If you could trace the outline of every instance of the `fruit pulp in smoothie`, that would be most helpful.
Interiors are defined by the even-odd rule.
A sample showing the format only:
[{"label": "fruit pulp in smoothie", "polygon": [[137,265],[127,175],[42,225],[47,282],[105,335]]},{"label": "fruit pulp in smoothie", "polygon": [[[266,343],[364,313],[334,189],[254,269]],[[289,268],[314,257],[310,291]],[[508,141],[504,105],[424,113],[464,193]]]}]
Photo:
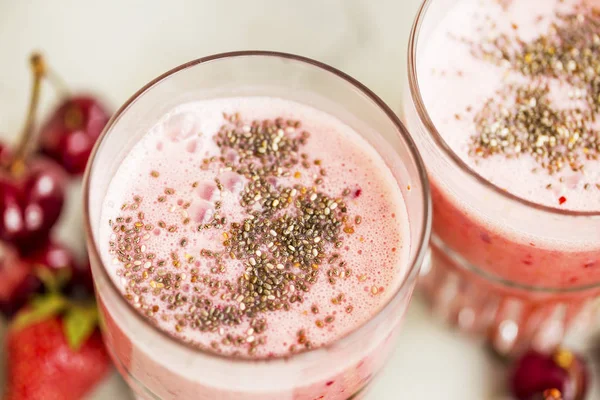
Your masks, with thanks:
[{"label": "fruit pulp in smoothie", "polygon": [[[332,116],[307,106],[278,98],[250,97],[208,100],[181,105],[169,113],[132,148],[123,161],[111,183],[103,205],[100,245],[106,268],[123,295],[151,324],[176,339],[199,350],[229,357],[262,360],[285,357],[329,345],[369,321],[394,294],[406,274],[410,247],[407,211],[396,180],[379,154],[352,129]],[[293,399],[346,399],[374,374],[360,362],[351,373],[355,381],[327,376],[299,391]]]},{"label": "fruit pulp in smoothie", "polygon": [[[600,18],[592,3],[575,0],[461,0],[454,4],[428,37],[419,55],[417,72],[421,94],[427,113],[449,148],[474,172],[503,191],[536,205],[562,210],[596,213],[600,211],[600,125],[597,121],[599,90],[596,71],[600,71]],[[554,313],[554,304],[536,315],[537,306],[508,300],[503,296],[534,297],[543,294],[530,292],[533,287],[558,291],[594,285],[600,282],[600,243],[597,235],[565,237],[563,232],[554,232],[551,218],[531,222],[531,229],[517,227],[509,209],[498,207],[493,215],[480,212],[488,198],[471,198],[465,188],[451,186],[441,173],[430,170],[434,209],[434,256],[439,266],[456,264],[456,256],[479,272],[459,271],[460,279],[471,279],[476,282],[470,294],[457,289],[458,314],[463,308],[466,325],[482,323],[484,329],[505,319],[520,324],[533,315],[540,321]],[[572,308],[560,312],[567,324],[580,310],[578,297]],[[451,280],[439,271],[434,271],[439,277],[436,290]],[[495,282],[498,298],[488,301],[490,297],[489,279]],[[490,322],[479,322],[473,314],[492,316]],[[552,296],[545,292],[544,300],[549,306],[552,302]],[[576,231],[578,222],[574,217],[572,230]],[[440,254],[447,250],[452,253],[450,257]],[[516,332],[511,324],[511,336]]]}]

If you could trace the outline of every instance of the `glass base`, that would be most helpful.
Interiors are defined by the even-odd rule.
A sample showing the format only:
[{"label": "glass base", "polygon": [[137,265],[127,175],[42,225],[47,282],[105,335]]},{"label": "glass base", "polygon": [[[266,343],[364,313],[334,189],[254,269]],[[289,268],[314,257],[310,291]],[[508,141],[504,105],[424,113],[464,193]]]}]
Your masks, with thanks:
[{"label": "glass base", "polygon": [[[366,398],[368,391],[368,387],[365,387],[360,391],[348,398],[347,400],[366,400]],[[137,400],[151,400],[154,398],[143,397],[134,394],[134,399]],[[323,399],[314,399],[317,400],[326,400],[326,398],[321,398]]]},{"label": "glass base", "polygon": [[598,289],[569,291],[549,291],[518,287],[506,282],[495,281],[483,275],[437,238],[433,236],[430,251],[422,267],[419,285],[434,313],[448,323],[475,337],[483,337],[500,355],[514,355],[531,347],[542,351],[551,349],[562,343],[567,338],[583,339],[591,333],[592,323],[600,307],[600,294]]},{"label": "glass base", "polygon": [[[116,368],[131,390],[135,400],[162,400],[161,398],[152,392],[129,372],[118,357],[116,357],[114,352],[109,343],[105,343],[108,351],[113,361]],[[365,400],[368,393],[371,387],[374,377],[370,376],[368,381],[357,391],[352,395],[345,400]],[[304,397],[297,397],[291,393],[289,400],[327,400],[327,397],[322,396],[311,399]],[[240,396],[228,397],[222,400],[243,400],[245,396],[241,395]],[[202,394],[198,394],[199,398],[203,398]],[[210,399],[213,400],[219,400],[217,399]]]},{"label": "glass base", "polygon": [[[365,386],[353,395],[347,398],[346,400],[366,400],[367,395],[371,386],[368,382]],[[134,400],[161,400],[151,395],[145,396],[138,394],[134,393]],[[309,399],[312,400],[328,400],[324,397],[320,397],[315,399]]]}]

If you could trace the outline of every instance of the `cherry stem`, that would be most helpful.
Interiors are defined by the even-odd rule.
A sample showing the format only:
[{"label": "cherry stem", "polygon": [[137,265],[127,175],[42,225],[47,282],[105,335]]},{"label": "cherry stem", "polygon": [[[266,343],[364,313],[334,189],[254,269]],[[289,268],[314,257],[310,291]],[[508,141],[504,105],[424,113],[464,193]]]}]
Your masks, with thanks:
[{"label": "cherry stem", "polygon": [[26,119],[21,138],[13,159],[10,166],[10,170],[15,174],[20,174],[24,169],[25,162],[31,150],[35,129],[35,121],[38,108],[42,82],[46,74],[47,68],[43,56],[38,53],[34,53],[30,58],[30,64],[34,79],[30,97],[30,101]]}]

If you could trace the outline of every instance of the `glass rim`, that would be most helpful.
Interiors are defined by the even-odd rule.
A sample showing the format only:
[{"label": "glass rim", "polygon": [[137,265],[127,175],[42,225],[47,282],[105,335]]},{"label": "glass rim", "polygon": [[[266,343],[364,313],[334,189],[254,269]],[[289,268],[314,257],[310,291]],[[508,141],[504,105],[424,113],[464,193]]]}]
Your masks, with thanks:
[{"label": "glass rim", "polygon": [[540,211],[554,215],[573,217],[600,217],[600,210],[582,211],[565,209],[561,209],[557,207],[540,204],[523,198],[504,190],[490,181],[486,179],[472,168],[454,152],[446,142],[434,124],[424,103],[419,84],[419,75],[417,65],[417,50],[422,26],[426,18],[430,6],[435,0],[424,0],[419,9],[411,30],[408,47],[408,80],[411,97],[420,120],[424,125],[437,147],[445,153],[456,166],[484,187],[496,193],[510,201]]},{"label": "glass rim", "polygon": [[[90,156],[83,178],[83,199],[84,229],[88,242],[89,254],[100,267],[101,274],[108,282],[109,290],[116,292],[119,300],[136,319],[156,333],[162,338],[181,348],[206,357],[242,363],[269,363],[303,358],[308,354],[312,354],[329,349],[351,338],[360,337],[361,332],[367,330],[396,300],[407,292],[416,279],[427,250],[431,231],[431,198],[428,178],[425,167],[416,145],[405,126],[398,117],[381,98],[359,81],[334,67],[307,57],[281,52],[257,50],[245,50],[220,53],[196,59],[180,65],[160,75],[146,84],[125,101],[123,105],[112,115],[95,144]],[[135,102],[149,90],[179,72],[205,63],[241,57],[262,57],[288,60],[315,67],[343,80],[364,95],[383,111],[393,124],[407,146],[408,150],[416,165],[422,197],[423,217],[419,223],[421,230],[417,243],[410,243],[416,250],[408,263],[408,269],[392,295],[377,311],[373,316],[335,340],[322,346],[297,353],[273,357],[255,358],[219,354],[181,341],[149,322],[132,304],[125,300],[116,284],[108,273],[96,244],[96,236],[92,229],[89,208],[90,204],[90,180],[99,150],[112,128]]]}]

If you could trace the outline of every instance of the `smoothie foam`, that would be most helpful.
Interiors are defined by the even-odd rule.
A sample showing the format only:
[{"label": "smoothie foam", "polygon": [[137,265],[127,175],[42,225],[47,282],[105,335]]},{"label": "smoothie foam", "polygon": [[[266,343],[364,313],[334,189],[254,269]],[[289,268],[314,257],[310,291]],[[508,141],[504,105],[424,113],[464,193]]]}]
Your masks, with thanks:
[{"label": "smoothie foam", "polygon": [[[583,211],[600,211],[600,163],[597,158],[586,159],[582,157],[583,171],[574,171],[567,166],[551,175],[527,153],[510,159],[499,153],[485,158],[472,156],[470,144],[473,137],[478,135],[475,120],[485,104],[491,99],[501,103],[509,110],[514,99],[511,93],[504,99],[498,93],[511,85],[549,85],[549,95],[552,106],[559,110],[584,108],[581,96],[584,89],[565,81],[562,77],[530,77],[511,67],[507,61],[502,62],[473,53],[481,49],[492,52],[497,50],[491,43],[496,40],[506,40],[506,47],[515,46],[516,41],[531,42],[542,36],[553,32],[552,25],[564,26],[564,21],[559,19],[558,15],[575,15],[583,9],[585,4],[578,0],[533,0],[523,1],[463,0],[456,3],[429,38],[419,65],[420,87],[429,115],[450,148],[473,169],[483,177],[503,189],[517,196],[535,203],[556,208]],[[591,135],[597,135],[600,125],[597,121],[591,124]]]},{"label": "smoothie foam", "polygon": [[[181,105],[167,115],[137,143],[122,163],[111,183],[103,205],[100,238],[101,252],[110,275],[127,299],[161,329],[183,341],[222,354],[263,358],[285,355],[324,345],[339,338],[370,319],[394,293],[405,275],[410,245],[407,212],[397,183],[381,157],[353,130],[332,116],[302,104],[276,98],[248,97],[218,99]],[[230,252],[234,237],[232,224],[239,223],[241,239],[250,214],[274,208],[272,219],[285,214],[296,215],[296,200],[324,202],[326,215],[336,215],[339,225],[335,242],[311,232],[299,245],[312,258],[306,270],[296,260],[280,261],[289,246],[289,258],[298,250],[298,243],[283,245],[277,241],[288,233],[278,228],[266,229],[253,256],[241,257]],[[252,136],[252,122],[275,121],[279,117],[282,125],[274,128],[281,139],[268,144],[276,154],[288,138],[299,138],[307,131],[309,135],[276,170],[269,170],[265,179],[266,191],[248,196],[252,178],[236,171],[242,159],[239,146],[218,146],[216,136],[224,126]],[[243,274],[254,274],[262,256],[264,266],[255,276],[274,271],[271,280],[264,281],[259,295],[246,302],[248,294],[240,295],[240,282],[251,283]],[[281,277],[284,272],[294,274],[298,282]],[[260,301],[275,308],[269,311],[256,306]],[[219,322],[210,320],[215,313]]]}]

